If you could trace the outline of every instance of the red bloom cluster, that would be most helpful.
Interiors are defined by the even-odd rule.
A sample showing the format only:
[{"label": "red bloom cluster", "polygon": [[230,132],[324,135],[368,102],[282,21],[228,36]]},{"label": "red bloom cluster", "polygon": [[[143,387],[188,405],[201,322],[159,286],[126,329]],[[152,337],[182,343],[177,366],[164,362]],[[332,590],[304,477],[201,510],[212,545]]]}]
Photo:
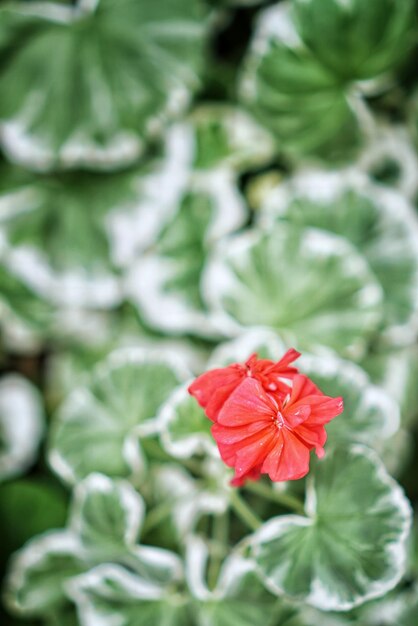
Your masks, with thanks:
[{"label": "red bloom cluster", "polygon": [[301,354],[292,348],[276,363],[266,359],[259,359],[255,353],[243,364],[233,364],[227,367],[211,370],[198,377],[189,387],[189,392],[205,410],[206,414],[214,423],[211,429],[223,460],[228,466],[236,468],[232,485],[241,485],[247,479],[257,480],[262,473],[267,473],[272,481],[283,481],[303,478],[309,471],[310,451],[314,448],[318,457],[322,457],[327,436],[324,426],[343,411],[343,399],[326,397],[308,377],[301,375],[296,367],[291,365]]}]

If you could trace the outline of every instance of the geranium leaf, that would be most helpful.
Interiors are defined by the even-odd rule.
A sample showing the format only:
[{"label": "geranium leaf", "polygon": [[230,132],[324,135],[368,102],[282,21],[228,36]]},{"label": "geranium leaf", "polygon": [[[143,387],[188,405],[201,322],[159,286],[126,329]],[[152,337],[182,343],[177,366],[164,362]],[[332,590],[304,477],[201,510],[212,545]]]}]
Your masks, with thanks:
[{"label": "geranium leaf", "polygon": [[399,486],[388,474],[373,452],[365,447],[339,448],[316,464],[306,504],[310,517],[291,515],[274,518],[265,523],[252,539],[252,551],[260,573],[269,589],[278,594],[284,593],[323,610],[347,610],[368,600],[383,595],[397,584],[405,569],[406,545],[411,519],[410,505]]},{"label": "geranium leaf", "polygon": [[256,230],[224,242],[213,256],[207,270],[204,283],[206,300],[221,318],[223,333],[238,334],[246,327],[257,326],[270,327],[283,336],[289,344],[315,351],[329,347],[340,353],[359,357],[364,351],[370,336],[378,327],[382,313],[382,291],[365,261],[348,242],[338,236],[314,229],[302,229],[290,224],[281,224],[266,232]]},{"label": "geranium leaf", "polygon": [[106,230],[106,217],[116,208],[137,203],[139,194],[134,184],[139,174],[131,172],[104,176],[82,173],[37,178],[27,175],[25,181],[16,182],[9,174],[15,170],[2,168],[1,173],[2,184],[0,224],[10,247],[9,255],[25,283],[47,300],[58,306],[70,307],[83,306],[106,308],[118,304],[122,296],[119,281],[111,263],[109,238]]},{"label": "geranium leaf", "polygon": [[241,87],[242,98],[260,121],[268,127],[276,138],[279,148],[286,149],[293,155],[318,154],[328,159],[349,155],[359,142],[359,131],[357,119],[339,79],[315,57],[300,39],[292,22],[288,4],[282,3],[267,9],[261,14],[244,69]]},{"label": "geranium leaf", "polygon": [[295,177],[287,184],[270,192],[265,199],[262,211],[266,225],[278,220],[285,220],[301,227],[313,227],[336,233],[350,241],[365,258],[382,286],[384,293],[385,322],[389,335],[394,341],[403,342],[416,332],[418,316],[418,305],[416,294],[418,287],[418,220],[412,207],[401,195],[392,190],[372,184],[366,177],[357,172],[343,171],[338,173],[314,172]]},{"label": "geranium leaf", "polygon": [[50,461],[55,471],[66,481],[75,482],[94,471],[102,472],[110,476],[128,476],[131,472],[138,473],[144,467],[139,441],[140,437],[157,431],[159,422],[156,418],[159,408],[175,387],[190,376],[177,356],[161,351],[139,349],[122,349],[110,354],[107,359],[96,367],[87,386],[74,390],[59,408],[51,437],[50,448]]},{"label": "geranium leaf", "polygon": [[[267,125],[277,137],[280,146],[300,156],[312,153],[330,160],[349,156],[358,143],[361,129],[369,115],[365,102],[360,102],[361,85],[355,82],[378,78],[394,67],[411,48],[413,39],[413,3],[409,0],[401,5],[391,0],[373,0],[366,4],[356,0],[347,4],[334,0],[297,0],[290,4],[282,3],[267,9],[261,14],[244,71],[241,90],[243,98],[263,123]],[[369,93],[379,89],[379,81],[369,82]]]},{"label": "geranium leaf", "polygon": [[14,159],[32,167],[46,169],[59,165],[70,167],[81,165],[109,168],[134,161],[142,151],[146,141],[163,127],[169,118],[186,107],[192,90],[198,86],[206,21],[203,4],[195,1],[191,7],[187,0],[158,4],[126,0],[115,5],[112,0],[98,0],[94,2],[78,2],[76,6],[60,6],[47,1],[40,7],[26,7],[18,3],[1,10],[0,50],[7,63],[3,64],[0,74],[0,116],[3,121],[3,144]]}]

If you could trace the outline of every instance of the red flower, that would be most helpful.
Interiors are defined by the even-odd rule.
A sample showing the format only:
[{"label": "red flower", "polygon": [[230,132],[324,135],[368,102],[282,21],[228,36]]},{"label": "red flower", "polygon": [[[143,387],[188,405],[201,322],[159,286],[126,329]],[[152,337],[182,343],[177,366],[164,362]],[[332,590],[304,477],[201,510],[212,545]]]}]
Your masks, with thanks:
[{"label": "red flower", "polygon": [[285,381],[291,381],[298,372],[297,368],[289,365],[299,357],[300,353],[293,349],[289,349],[279,361],[275,363],[266,359],[258,359],[256,354],[251,355],[244,365],[235,363],[227,367],[211,370],[198,377],[189,387],[189,392],[205,410],[206,414],[212,421],[216,421],[219,413],[224,404],[241,383],[248,378],[252,378],[260,382],[267,391],[286,395],[290,390],[290,383]]},{"label": "red flower", "polygon": [[300,479],[309,472],[310,451],[314,448],[319,457],[324,455],[323,449],[327,436],[324,425],[342,412],[343,408],[342,398],[333,398],[323,395],[306,376],[296,374],[293,379],[293,386],[285,397],[279,393],[269,393],[256,378],[246,377],[225,400],[218,414],[216,423],[212,427],[212,433],[217,443],[222,458],[227,465],[235,468],[235,476],[232,484],[241,485],[247,478],[256,479],[263,473],[268,474],[272,481],[282,481]]}]

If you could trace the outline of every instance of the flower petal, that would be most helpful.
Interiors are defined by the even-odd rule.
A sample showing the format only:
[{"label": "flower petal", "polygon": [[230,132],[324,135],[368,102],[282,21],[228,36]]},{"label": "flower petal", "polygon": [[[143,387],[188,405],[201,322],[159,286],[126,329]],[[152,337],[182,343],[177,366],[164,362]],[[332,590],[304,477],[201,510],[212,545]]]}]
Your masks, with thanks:
[{"label": "flower petal", "polygon": [[254,379],[248,377],[242,382],[230,396],[223,406],[219,413],[217,421],[223,425],[231,427],[244,425],[264,420],[269,422],[275,419],[278,409],[277,402],[269,395],[264,390],[261,384]]},{"label": "flower petal", "polygon": [[198,377],[188,388],[189,392],[205,410],[206,414],[212,421],[216,420],[219,412],[223,405],[230,395],[242,381],[245,375],[245,371],[243,367],[238,365],[233,365],[228,367],[215,369],[207,372]]},{"label": "flower petal", "polygon": [[276,445],[266,458],[262,466],[262,473],[267,473],[272,481],[282,481],[293,480],[301,478],[307,474],[309,470],[310,451],[290,430],[284,429],[280,430],[281,436]]}]

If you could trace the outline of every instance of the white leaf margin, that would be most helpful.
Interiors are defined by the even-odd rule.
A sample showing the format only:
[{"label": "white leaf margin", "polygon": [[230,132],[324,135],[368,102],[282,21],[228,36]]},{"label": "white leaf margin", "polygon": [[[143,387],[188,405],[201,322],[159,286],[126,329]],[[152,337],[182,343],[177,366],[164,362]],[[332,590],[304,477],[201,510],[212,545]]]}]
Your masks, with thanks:
[{"label": "white leaf margin", "polygon": [[193,597],[203,602],[216,600],[220,601],[225,598],[233,594],[236,588],[239,584],[240,579],[248,573],[257,571],[255,561],[249,558],[245,558],[237,552],[231,552],[224,562],[219,573],[218,580],[215,589],[209,590],[205,578],[206,565],[209,557],[209,548],[201,536],[192,534],[188,537],[186,545],[185,570],[186,580],[190,591]]},{"label": "white leaf margin", "polygon": [[80,621],[83,626],[94,624],[98,626],[116,626],[121,623],[121,616],[110,613],[106,617],[95,609],[94,601],[90,598],[90,593],[94,592],[106,596],[106,580],[118,585],[126,595],[139,602],[144,601],[156,601],[164,599],[166,593],[164,589],[159,586],[136,576],[120,566],[111,564],[102,564],[73,579],[66,584],[68,595],[76,604]]}]

